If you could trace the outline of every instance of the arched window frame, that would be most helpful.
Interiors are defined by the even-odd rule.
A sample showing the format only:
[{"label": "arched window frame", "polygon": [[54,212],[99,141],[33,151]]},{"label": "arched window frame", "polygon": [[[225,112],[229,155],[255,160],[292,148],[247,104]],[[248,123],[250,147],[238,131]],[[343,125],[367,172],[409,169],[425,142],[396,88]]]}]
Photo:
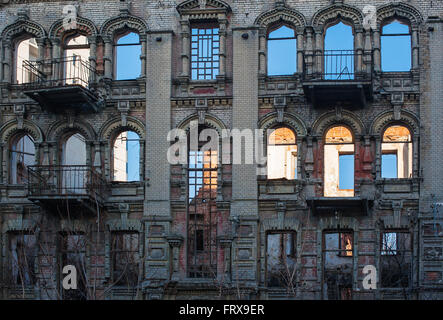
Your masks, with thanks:
[{"label": "arched window frame", "polygon": [[[297,180],[299,175],[299,170],[298,166],[299,158],[299,144],[297,138],[297,134],[295,130],[290,127],[286,125],[278,125],[268,129],[268,133],[266,136],[266,155],[267,157],[269,153],[269,146],[271,146],[270,140],[272,133],[279,129],[287,129],[291,131],[294,136],[294,143],[282,144],[274,144],[274,145],[294,146],[296,151],[296,155],[294,161],[293,169],[295,170],[294,178],[287,180]],[[267,172],[269,172],[268,167],[269,165],[269,161],[268,156],[267,159]],[[269,173],[267,175],[267,179],[272,179],[274,178],[269,178]]]},{"label": "arched window frame", "polygon": [[[24,133],[15,135],[10,141],[9,154],[9,182],[12,184],[24,184],[27,179],[27,168],[25,165],[23,169],[26,170],[21,178],[17,171],[13,170],[13,166],[18,164],[18,159],[15,163],[13,153],[17,154],[22,152],[17,151],[16,149],[19,142],[27,137],[30,139],[34,148],[34,154],[28,154],[33,157],[32,165],[34,165],[36,157],[37,151],[35,147],[35,142],[31,135]],[[24,179],[24,182],[19,181],[20,179]],[[22,155],[25,155],[24,150]],[[15,177],[12,175],[15,173]]]},{"label": "arched window frame", "polygon": [[[297,32],[295,27],[287,23],[279,23],[270,26],[267,30],[266,35],[266,64],[267,68],[266,68],[268,76],[286,76],[295,74],[299,72],[298,59],[299,59],[298,54],[299,49],[297,40],[298,38]],[[289,74],[272,74],[274,75],[269,74],[270,55],[269,52],[269,41],[278,41],[280,40],[294,40],[294,50],[295,68],[294,72]],[[294,34],[292,37],[270,38],[270,34],[278,30],[283,27],[286,27],[292,30]]]},{"label": "arched window frame", "polygon": [[[25,41],[29,40],[34,39],[36,43],[36,47],[37,51],[34,59],[29,58],[29,59],[22,61],[35,61],[40,58],[41,45],[41,41],[32,35],[26,34],[15,39],[14,43],[13,58],[12,56],[13,66],[12,76],[13,78],[13,83],[20,84],[24,83],[33,82],[32,74],[24,75],[23,64],[20,67],[19,62],[19,46]],[[22,70],[21,74],[18,74],[19,68]],[[25,77],[27,80],[25,81]]]},{"label": "arched window frame", "polygon": [[[138,182],[142,181],[142,164],[141,166],[142,156],[143,150],[141,141],[142,139],[139,134],[135,131],[131,129],[121,128],[121,129],[115,132],[111,140],[110,149],[110,177],[111,181],[118,183],[123,183]],[[139,141],[139,154],[138,163],[139,173],[138,180],[129,180],[125,181],[117,180],[114,177],[114,170],[115,162],[114,147],[117,140],[119,136],[126,132],[132,132],[136,134],[140,138],[136,139]]]},{"label": "arched window frame", "polygon": [[[417,148],[414,144],[415,138],[414,140],[413,133],[414,131],[407,125],[401,122],[394,122],[386,125],[382,131],[381,131],[379,152],[380,156],[380,170],[379,174],[381,179],[391,179],[395,180],[402,179],[412,179],[414,172],[414,148]],[[386,143],[409,143],[409,149],[408,153],[410,153],[408,156],[408,165],[411,167],[407,170],[410,172],[408,177],[398,178],[400,177],[394,178],[384,178],[382,173],[383,169],[382,167],[383,165],[383,145]],[[385,132],[390,128],[396,126],[403,127],[409,131],[409,141],[401,142],[389,142],[384,140]],[[398,159],[397,157],[397,172],[398,170]]]},{"label": "arched window frame", "polygon": [[[380,26],[380,70],[383,72],[410,72],[413,67],[413,36],[412,27],[410,21],[394,16],[387,19],[382,22]],[[399,37],[402,36],[408,36],[410,39],[411,48],[410,49],[410,69],[401,71],[391,70],[383,70],[383,47],[382,43],[383,37]],[[408,27],[409,32],[407,34],[403,33],[401,34],[384,34],[383,31],[384,27],[388,26],[396,21]]]},{"label": "arched window frame", "polygon": [[[323,189],[323,193],[325,197],[351,197],[355,196],[355,160],[356,162],[355,153],[355,134],[352,129],[347,124],[338,123],[330,126],[325,130],[323,138],[324,143],[323,146],[323,182],[324,184]],[[352,145],[352,151],[346,151],[341,154],[344,155],[354,155],[353,189],[341,189],[339,188],[340,178],[339,168],[337,168],[338,174],[336,178],[337,180],[337,189],[334,191],[337,193],[342,193],[344,194],[332,195],[327,195],[328,192],[326,187],[326,183],[327,173],[326,171],[327,167],[330,163],[327,158],[326,149],[328,145]],[[352,140],[349,142],[327,142],[327,136],[328,132],[337,127],[344,127],[350,132]],[[337,160],[337,166],[341,165],[338,158]],[[340,154],[338,151],[338,157]],[[351,195],[351,190],[353,191]]]},{"label": "arched window frame", "polygon": [[[116,80],[131,80],[139,78],[143,75],[143,70],[142,56],[143,44],[141,40],[141,36],[137,30],[130,29],[126,29],[114,35],[113,48],[113,79]],[[136,78],[130,79],[117,79],[118,64],[117,55],[118,47],[129,46],[136,46],[139,45],[140,47],[140,55],[138,58],[140,61],[140,67],[139,74]],[[131,33],[137,34],[138,38],[138,42],[136,43],[122,44],[118,44],[118,41]]]}]

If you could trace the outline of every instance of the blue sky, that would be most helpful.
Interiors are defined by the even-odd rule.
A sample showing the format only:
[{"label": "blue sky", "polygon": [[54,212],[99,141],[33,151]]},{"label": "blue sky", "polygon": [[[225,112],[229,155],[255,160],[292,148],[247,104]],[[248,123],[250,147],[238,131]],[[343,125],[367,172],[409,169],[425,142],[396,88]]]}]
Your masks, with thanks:
[{"label": "blue sky", "polygon": [[[141,62],[140,58],[141,52],[141,45],[133,45],[129,46],[116,46],[116,61],[117,59],[116,71],[117,75],[116,76],[117,80],[137,79],[140,75],[141,67]],[[139,44],[139,36],[135,33],[130,33],[125,36],[120,38],[117,42],[117,44]]]},{"label": "blue sky", "polygon": [[140,167],[139,169],[140,150],[139,135],[134,132],[128,130],[127,152],[128,150],[128,165],[127,169],[128,177],[128,181],[139,181]]}]

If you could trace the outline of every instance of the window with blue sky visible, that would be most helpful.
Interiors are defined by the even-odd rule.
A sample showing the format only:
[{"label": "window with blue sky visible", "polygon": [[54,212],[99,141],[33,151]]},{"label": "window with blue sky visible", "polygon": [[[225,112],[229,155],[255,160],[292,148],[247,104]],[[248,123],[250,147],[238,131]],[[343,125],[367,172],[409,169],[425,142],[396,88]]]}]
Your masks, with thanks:
[{"label": "window with blue sky visible", "polygon": [[286,26],[282,26],[277,29],[270,32],[268,36],[267,47],[268,71],[268,75],[272,76],[275,75],[290,75],[297,72],[297,45],[294,30]]},{"label": "window with blue sky visible", "polygon": [[139,77],[141,73],[141,62],[140,58],[141,52],[141,46],[138,34],[132,32],[128,34],[119,38],[116,43],[115,48],[115,64],[116,80],[124,80],[135,79]]},{"label": "window with blue sky visible", "polygon": [[341,22],[340,22],[326,29],[324,44],[324,67],[325,79],[330,80],[346,80],[353,79],[354,75],[354,39],[352,27]]},{"label": "window with blue sky visible", "polygon": [[411,36],[409,26],[401,23],[396,20],[382,27],[381,40],[381,65],[382,71],[398,71],[396,72],[405,71],[410,71],[411,67]]}]

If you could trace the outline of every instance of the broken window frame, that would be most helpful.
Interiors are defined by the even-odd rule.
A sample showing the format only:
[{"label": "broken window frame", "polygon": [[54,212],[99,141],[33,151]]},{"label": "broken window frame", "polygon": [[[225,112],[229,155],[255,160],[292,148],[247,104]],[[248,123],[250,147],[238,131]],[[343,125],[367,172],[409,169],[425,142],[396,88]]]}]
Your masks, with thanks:
[{"label": "broken window frame", "polygon": [[[121,182],[125,183],[132,182],[141,182],[141,170],[140,159],[142,154],[141,143],[141,139],[139,134],[133,130],[122,130],[117,133],[112,141],[110,150],[111,154],[111,180],[117,183]],[[128,168],[129,160],[126,161],[126,170],[127,180],[117,180],[115,176],[115,145],[118,139],[122,134],[126,133],[130,134],[128,133],[131,132],[137,135],[138,139],[129,138],[122,137],[122,141],[126,141],[126,146],[125,148],[128,152],[125,156],[129,156],[128,143],[132,141],[132,142],[136,141],[138,142],[139,154],[138,158],[134,162],[138,167],[139,173],[136,180],[128,180],[129,173]]]},{"label": "broken window frame", "polygon": [[[394,180],[403,179],[411,179],[413,174],[413,147],[412,136],[411,131],[409,127],[401,123],[395,124],[389,124],[382,132],[380,148],[381,148],[380,163],[380,177],[383,179],[396,179]],[[385,144],[408,144],[408,149],[409,149],[406,161],[408,165],[409,177],[404,177],[400,178],[398,172],[399,174],[400,162],[399,155],[397,150],[384,150],[383,148]],[[397,172],[395,178],[383,177],[383,155],[387,154],[396,154],[396,166]],[[402,127],[408,130],[409,133],[407,141],[386,141],[385,138],[386,131],[393,127]],[[405,160],[403,156],[403,161]]]},{"label": "broken window frame", "polygon": [[[25,157],[30,156],[32,157],[32,161],[31,165],[35,165],[35,158],[36,152],[34,139],[28,134],[24,134],[17,136],[11,140],[10,148],[9,148],[10,170],[9,179],[11,184],[22,184],[27,183],[28,177],[28,171],[27,166],[25,162]],[[26,152],[25,149],[25,140],[28,138],[34,150],[34,153]],[[22,151],[17,151],[17,147],[22,140],[21,147]],[[19,164],[21,164],[22,168],[19,168]],[[16,169],[12,170],[15,165]]]},{"label": "broken window frame", "polygon": [[[409,22],[402,19],[394,18],[383,22],[380,27],[380,67],[381,71],[386,73],[393,72],[410,72],[412,68],[412,35],[411,26]],[[383,67],[383,46],[382,44],[384,39],[391,37],[403,37],[405,36],[409,37],[409,41],[411,45],[409,49],[410,57],[410,66],[409,70],[400,71],[392,70],[384,70]],[[408,33],[394,33],[396,34],[383,33],[384,28],[389,25],[396,22],[397,22],[408,27]]]},{"label": "broken window frame", "polygon": [[[266,37],[266,43],[267,53],[266,57],[267,75],[271,77],[278,76],[287,76],[296,74],[298,72],[297,67],[298,60],[297,47],[297,36],[296,31],[293,26],[291,26],[287,24],[282,23],[268,29]],[[295,61],[294,64],[295,68],[294,72],[290,73],[280,74],[270,74],[269,71],[270,60],[269,47],[270,41],[284,41],[287,40],[293,40],[294,51],[294,57],[293,57]],[[273,38],[269,36],[274,32],[278,30],[283,27],[286,27],[292,30],[294,34],[292,37],[279,37]],[[290,58],[288,55],[286,58]]]},{"label": "broken window frame", "polygon": [[[140,57],[142,53],[142,46],[140,38],[140,34],[132,30],[125,30],[127,31],[115,37],[113,45],[113,56],[114,66],[113,70],[114,80],[120,81],[121,80],[132,80],[136,79],[140,77],[142,73],[141,66],[141,59]],[[121,47],[129,47],[131,46],[139,46],[140,52],[140,53],[138,57],[140,64],[139,74],[137,77],[133,78],[129,78],[119,79],[117,75],[118,75],[118,48]],[[119,44],[118,42],[123,38],[131,34],[137,34],[138,38],[138,42],[136,43],[125,43]],[[130,58],[134,58],[136,57],[132,57]]]},{"label": "broken window frame", "polygon": [[[380,288],[393,288],[402,289],[410,287],[412,282],[413,253],[413,233],[407,229],[383,229],[380,234],[380,273]],[[409,264],[406,271],[406,274],[401,275],[396,285],[388,285],[387,286],[385,276],[386,269],[393,273],[394,268],[402,268],[403,264]],[[385,249],[385,234],[395,234],[395,251],[390,251],[389,249]],[[389,265],[385,270],[383,260],[394,260],[395,266]],[[409,242],[407,246],[399,244],[402,238]],[[404,259],[409,261],[399,261],[399,259]],[[399,237],[399,234],[403,234],[403,237]]]},{"label": "broken window frame", "polygon": [[[205,81],[216,80],[217,75],[220,73],[220,44],[219,23],[214,21],[209,21],[207,22],[192,22],[190,28],[190,68],[191,80],[196,81]],[[206,56],[200,55],[200,49],[204,50],[206,43]],[[200,30],[205,30],[204,34],[200,34]],[[208,30],[211,30],[209,35],[207,34]],[[202,68],[199,64],[203,64]],[[202,75],[199,71],[203,71]],[[210,45],[207,45],[209,41]],[[215,54],[214,51],[218,51]]]},{"label": "broken window frame", "polygon": [[[266,232],[266,250],[265,248],[266,256],[266,286],[271,287],[279,287],[292,288],[296,285],[297,276],[296,272],[297,260],[297,232],[293,230],[274,230]],[[278,262],[276,268],[279,273],[278,275],[271,275],[270,265],[269,242],[269,236],[273,235],[280,235],[280,239]],[[284,238],[284,235],[290,235],[291,237],[290,241],[291,243],[290,253],[288,255],[287,250],[288,240]],[[293,269],[287,264],[288,259],[292,259]]]},{"label": "broken window frame", "polygon": [[[59,280],[60,295],[63,300],[88,300],[88,266],[86,265],[87,261],[87,235],[83,232],[60,232],[58,235],[58,239],[57,243],[58,247],[58,258]],[[63,272],[63,267],[67,265],[74,265],[77,273],[77,289],[72,289],[64,290],[62,283],[64,276]],[[76,248],[72,249],[68,247],[69,237],[78,237]],[[78,255],[80,256],[73,259],[67,255]],[[71,263],[74,259],[79,261]]]},{"label": "broken window frame", "polygon": [[[335,252],[337,256],[341,259],[350,259],[351,269],[347,272],[340,271],[336,267],[336,277],[341,279],[350,283],[347,285],[337,286],[338,290],[334,292],[334,297],[331,299],[348,300],[352,300],[353,286],[353,273],[355,253],[354,250],[354,242],[355,232],[351,229],[330,229],[322,231],[322,261],[323,277],[322,282],[324,286],[327,281],[326,277],[328,272],[332,272],[327,270],[326,261],[326,256],[328,252]],[[338,243],[337,245],[338,249],[327,249],[326,234],[338,234]],[[342,242],[344,233],[351,236],[351,245],[352,243],[351,254],[353,255],[345,255],[350,250],[343,247]],[[329,300],[328,292],[323,292],[324,296],[328,297]],[[351,278],[346,280],[346,277]]]},{"label": "broken window frame", "polygon": [[[187,181],[187,229],[188,239],[187,262],[187,273],[189,278],[213,278],[217,276],[217,258],[218,254],[217,237],[217,217],[218,213],[216,205],[217,190],[218,184],[218,154],[216,150],[210,150],[200,151],[201,147],[207,143],[199,141],[197,151],[190,148],[190,138],[188,135],[188,152]],[[203,246],[204,250],[199,250],[201,247],[201,234],[203,234]],[[205,186],[209,186],[209,191],[204,190]],[[201,190],[202,198],[197,196]],[[198,209],[202,210],[203,214],[198,212]],[[209,179],[209,183],[205,183],[206,180]],[[202,126],[199,131],[205,128]],[[200,178],[201,183],[197,182]],[[195,188],[191,193],[192,187]]]},{"label": "broken window frame", "polygon": [[[111,260],[111,274],[112,284],[118,286],[134,287],[138,285],[139,280],[140,244],[140,233],[135,231],[113,231],[111,234],[111,244],[110,248]],[[116,258],[121,255],[125,255],[130,259],[125,265],[123,270],[118,270],[117,265],[123,260]],[[116,248],[117,241],[116,237],[122,238],[120,240],[121,248]],[[128,243],[124,236],[129,236],[129,248],[124,245]],[[135,247],[131,246],[135,245]]]},{"label": "broken window frame", "polygon": [[[325,197],[355,197],[355,160],[356,162],[355,153],[355,138],[352,130],[347,125],[343,124],[334,124],[325,130],[324,138],[323,155],[323,172],[324,176],[323,179],[324,187],[323,193]],[[337,187],[336,192],[348,192],[352,191],[352,195],[326,195],[326,176],[327,178],[326,169],[327,165],[326,152],[328,145],[353,145],[353,151],[337,151],[337,182],[336,180]],[[339,170],[340,162],[339,164],[340,159],[340,155],[353,155],[354,164],[353,179],[354,183],[353,184],[353,189],[340,189],[340,174]],[[327,138],[329,131],[339,127],[343,127],[349,131],[351,137],[351,141],[339,142],[328,142]]]},{"label": "broken window frame", "polygon": [[[267,179],[270,180],[278,179],[297,180],[298,178],[298,150],[297,137],[296,132],[292,129],[286,126],[282,126],[273,128],[266,133],[268,133],[266,141],[267,151],[266,149],[267,155],[267,162],[266,166],[267,170]],[[285,171],[284,177],[272,178],[269,177],[269,166],[272,165],[269,160],[269,156],[270,146],[291,146],[295,147],[295,156],[293,155],[294,151],[291,151],[291,161],[294,161],[293,168],[294,177],[289,179],[286,177],[287,169],[287,157],[285,154],[285,165],[284,163]],[[271,138],[273,133],[281,129],[286,129],[290,130],[294,137],[294,143],[271,143]],[[292,166],[292,163],[289,165]]]},{"label": "broken window frame", "polygon": [[[35,268],[37,263],[38,251],[38,246],[37,242],[38,240],[36,234],[29,231],[8,231],[8,261],[9,259],[8,267],[9,275],[11,282],[10,284],[13,286],[24,287],[32,287],[36,284],[37,276],[35,272]],[[23,243],[27,242],[26,237],[33,237],[34,239],[33,249],[34,251],[32,255],[28,255],[26,251],[30,247],[22,247],[25,252],[20,256],[18,250],[16,253],[17,259],[13,253],[12,244],[14,238],[18,239]],[[17,276],[14,275],[14,269],[18,270],[17,271]]]}]

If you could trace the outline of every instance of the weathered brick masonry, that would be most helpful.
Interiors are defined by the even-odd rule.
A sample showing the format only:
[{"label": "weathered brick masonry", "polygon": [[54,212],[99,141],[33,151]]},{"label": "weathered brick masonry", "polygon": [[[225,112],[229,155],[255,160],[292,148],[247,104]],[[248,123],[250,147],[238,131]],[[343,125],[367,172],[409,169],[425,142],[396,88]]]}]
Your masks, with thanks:
[{"label": "weathered brick masonry", "polygon": [[[65,235],[83,235],[85,246],[76,253],[83,258],[83,298],[102,299],[272,298],[319,299],[443,299],[443,47],[443,2],[428,0],[393,1],[323,0],[192,0],[130,1],[109,0],[71,1],[3,0],[0,7],[0,299],[57,299],[70,297],[61,287],[63,262],[70,244]],[[289,128],[296,134],[296,179],[268,179],[265,166],[253,164],[222,164],[210,172],[213,181],[203,205],[194,212],[190,209],[200,197],[190,198],[190,171],[187,165],[170,165],[167,160],[168,132],[176,127],[188,131],[194,120],[200,128],[227,129],[262,129]],[[60,103],[55,111],[47,109],[24,93],[29,87],[16,81],[14,53],[20,40],[36,38],[39,61],[58,61],[67,39],[77,33],[87,37],[90,50],[89,64],[97,71],[87,88],[97,100],[95,111],[78,113]],[[82,134],[86,144],[86,165],[104,182],[103,193],[67,201],[64,195],[35,198],[26,181],[13,181],[12,152],[15,141],[27,134],[35,144],[35,165],[57,166],[62,164],[63,142],[74,133]],[[340,85],[344,98],[319,104],[325,88],[321,60],[326,29],[340,21],[353,28],[356,78]],[[354,197],[325,197],[326,132],[335,125],[347,127],[352,133],[354,149]],[[382,72],[380,60],[381,27],[396,19],[409,26],[411,41],[411,70],[406,72]],[[398,179],[381,178],[383,133],[391,125],[405,126],[411,133],[411,175]],[[192,25],[217,25],[220,45],[217,75],[209,80],[195,80],[192,75],[191,47]],[[297,42],[297,72],[292,75],[269,76],[267,72],[267,33],[282,25],[293,28]],[[140,138],[140,180],[133,182],[113,182],[113,142],[119,133],[127,130],[136,132]],[[142,53],[140,78],[129,80],[115,80],[113,47],[116,37],[129,31],[139,34]],[[137,280],[129,287],[114,278],[116,269],[114,239],[117,234],[135,234]],[[11,279],[13,260],[20,260],[14,236],[33,235],[37,242],[32,268],[33,280],[21,285]],[[270,267],[273,235],[289,238],[282,255],[294,262],[273,282]],[[391,287],[383,284],[382,261],[406,256],[411,260],[398,262],[405,279]],[[63,6],[71,4],[77,8],[77,29],[65,30],[63,26]],[[378,273],[376,290],[363,288],[363,267],[374,264]],[[327,269],[328,241],[336,234],[339,245],[331,260],[348,261],[334,270]],[[364,5],[376,6],[376,29],[364,28]],[[395,254],[385,253],[382,239],[387,232],[396,235]],[[55,67],[47,64],[40,71],[50,79],[55,79]],[[403,255],[398,252],[404,235],[410,245]],[[201,222],[207,229],[189,231],[204,214]],[[347,256],[346,245],[351,245],[352,253]],[[246,145],[245,151],[253,151],[254,146]],[[205,248],[199,248],[199,235]],[[353,94],[349,102],[345,92]]]}]

